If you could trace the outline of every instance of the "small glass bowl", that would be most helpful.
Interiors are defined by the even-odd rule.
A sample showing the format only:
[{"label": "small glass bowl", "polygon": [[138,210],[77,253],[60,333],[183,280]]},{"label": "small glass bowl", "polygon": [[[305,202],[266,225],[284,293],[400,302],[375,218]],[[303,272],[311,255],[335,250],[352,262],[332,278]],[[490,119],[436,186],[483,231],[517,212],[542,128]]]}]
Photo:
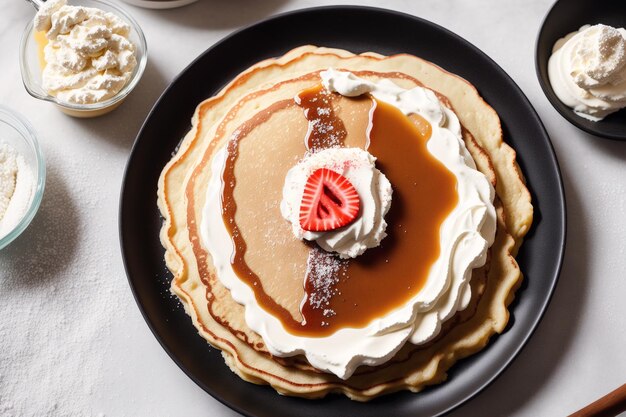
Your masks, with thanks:
[{"label": "small glass bowl", "polygon": [[96,117],[107,113],[118,107],[138,83],[144,71],[147,61],[147,46],[144,34],[138,23],[124,10],[110,3],[99,0],[73,0],[72,5],[96,8],[115,14],[130,24],[131,28],[129,39],[136,47],[136,56],[137,64],[128,82],[115,96],[100,102],[89,104],[80,104],[64,102],[49,94],[42,87],[42,68],[39,56],[40,47],[34,36],[35,32],[32,18],[28,23],[22,35],[20,47],[20,65],[23,82],[28,93],[35,98],[55,103],[65,113],[71,116],[83,118]]},{"label": "small glass bowl", "polygon": [[14,112],[0,104],[0,144],[6,143],[13,148],[21,155],[32,170],[36,182],[35,183],[30,202],[27,209],[20,220],[16,223],[14,227],[5,234],[0,235],[0,249],[4,248],[21,234],[27,227],[34,217],[40,205],[44,192],[46,172],[44,158],[38,143],[35,132],[29,122]]}]

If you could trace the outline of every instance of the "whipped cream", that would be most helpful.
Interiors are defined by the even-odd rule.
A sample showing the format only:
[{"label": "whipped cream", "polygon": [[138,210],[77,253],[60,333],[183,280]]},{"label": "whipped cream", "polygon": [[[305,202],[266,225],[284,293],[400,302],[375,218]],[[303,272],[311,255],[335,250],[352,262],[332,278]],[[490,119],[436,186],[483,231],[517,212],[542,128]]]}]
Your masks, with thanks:
[{"label": "whipped cream", "polygon": [[[353,258],[363,253],[366,249],[376,247],[386,235],[385,231],[387,224],[384,218],[391,205],[392,190],[390,182],[375,166],[375,157],[360,148],[329,148],[318,152],[309,154],[291,169],[287,173],[283,190],[283,199],[280,205],[281,212],[284,218],[291,222],[294,235],[299,239],[313,240],[326,251],[338,253],[341,258]],[[360,199],[360,213],[352,223],[338,229],[325,232],[306,231],[300,226],[299,213],[305,186],[310,175],[319,168],[328,168],[346,177],[356,189]]]},{"label": "whipped cream", "polygon": [[553,53],[548,62],[548,73],[550,82],[557,97],[580,116],[592,121],[599,121],[608,115],[626,106],[626,30],[622,28],[615,28],[601,24],[591,26],[587,25],[581,27],[579,31],[571,33],[556,42],[553,49]]},{"label": "whipped cream", "polygon": [[360,365],[376,366],[386,362],[406,343],[423,344],[437,336],[443,323],[458,311],[467,307],[471,297],[470,280],[473,269],[485,264],[488,247],[493,243],[496,227],[496,216],[493,202],[495,191],[486,177],[478,171],[462,139],[460,121],[451,110],[441,104],[433,92],[424,88],[403,89],[389,80],[374,82],[359,78],[350,73],[329,70],[321,73],[324,86],[332,91],[351,96],[368,93],[399,108],[406,114],[417,113],[432,124],[432,135],[427,144],[428,151],[448,168],[457,178],[458,203],[443,223],[440,232],[440,255],[433,265],[422,290],[403,306],[373,321],[364,328],[343,328],[329,336],[319,338],[296,336],[286,331],[280,320],[260,307],[251,288],[236,276],[229,260],[233,252],[232,241],[224,224],[221,206],[221,178],[228,153],[225,147],[221,148],[212,159],[211,172],[200,229],[203,243],[210,254],[217,272],[218,279],[229,289],[234,300],[245,306],[245,319],[248,326],[262,337],[271,354],[282,357],[303,354],[314,368],[332,373],[343,379],[349,378]]},{"label": "whipped cream", "polygon": [[48,42],[43,51],[46,63],[42,76],[42,86],[49,93],[63,102],[79,104],[90,104],[107,100],[119,92],[130,79],[133,71],[137,64],[135,46],[129,39],[130,25],[114,14],[95,8],[67,5],[67,0],[49,0],[43,4],[33,20],[36,31],[45,31]]}]

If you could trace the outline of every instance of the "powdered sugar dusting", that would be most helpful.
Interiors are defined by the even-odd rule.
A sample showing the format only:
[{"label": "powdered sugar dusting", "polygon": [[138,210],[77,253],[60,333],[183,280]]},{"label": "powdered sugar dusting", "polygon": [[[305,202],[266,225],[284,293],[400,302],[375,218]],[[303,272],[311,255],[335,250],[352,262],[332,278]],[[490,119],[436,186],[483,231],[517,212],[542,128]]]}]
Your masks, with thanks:
[{"label": "powdered sugar dusting", "polygon": [[0,145],[0,238],[11,232],[19,223],[27,212],[32,201],[36,180],[33,170],[24,157],[9,145],[5,143]]},{"label": "powdered sugar dusting", "polygon": [[[305,285],[307,295],[304,301],[304,303],[309,305],[313,310],[322,310],[322,316],[328,318],[334,316],[336,313],[332,308],[331,302],[334,296],[340,295],[337,288],[341,278],[346,276],[347,260],[343,260],[334,255],[316,246],[311,249],[307,262],[307,269]],[[322,321],[321,326],[328,326],[327,322]]]},{"label": "powdered sugar dusting", "polygon": [[9,205],[15,189],[17,169],[16,153],[15,153],[14,149],[7,144],[0,144],[0,221],[1,223]]},{"label": "powdered sugar dusting", "polygon": [[304,109],[305,116],[309,122],[308,131],[305,141],[307,149],[314,152],[325,148],[342,146],[347,133],[342,121],[335,116],[332,102],[333,98],[333,94],[329,91],[325,89],[310,91],[302,93],[294,98],[296,103]]}]

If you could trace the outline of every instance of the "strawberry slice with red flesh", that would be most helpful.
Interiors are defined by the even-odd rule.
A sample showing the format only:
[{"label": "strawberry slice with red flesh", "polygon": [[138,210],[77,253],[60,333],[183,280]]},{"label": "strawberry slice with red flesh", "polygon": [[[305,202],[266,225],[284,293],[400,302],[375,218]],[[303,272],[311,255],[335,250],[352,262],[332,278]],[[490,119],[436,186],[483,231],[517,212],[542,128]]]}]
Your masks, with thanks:
[{"label": "strawberry slice with red flesh", "polygon": [[299,219],[300,225],[304,230],[317,232],[334,230],[349,224],[355,220],[359,212],[360,206],[360,201],[357,191],[348,179],[335,171],[326,168],[322,168],[317,170],[309,177],[305,186],[300,208],[300,215]]}]

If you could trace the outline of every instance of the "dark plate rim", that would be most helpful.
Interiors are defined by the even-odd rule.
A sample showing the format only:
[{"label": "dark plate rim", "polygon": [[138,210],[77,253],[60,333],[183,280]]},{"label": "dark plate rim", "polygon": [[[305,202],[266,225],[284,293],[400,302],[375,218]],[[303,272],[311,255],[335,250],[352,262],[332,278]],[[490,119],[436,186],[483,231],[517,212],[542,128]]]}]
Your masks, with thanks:
[{"label": "dark plate rim", "polygon": [[540,64],[540,43],[544,34],[544,30],[548,21],[554,18],[555,10],[563,0],[557,0],[552,6],[543,19],[536,37],[535,46],[535,70],[538,81],[546,97],[552,106],[560,115],[577,128],[598,138],[607,139],[617,141],[626,141],[626,128],[623,135],[594,129],[585,124],[580,116],[578,116],[570,109],[563,106],[565,106],[556,96],[548,80],[543,77],[542,72],[543,67]]},{"label": "dark plate rim", "polygon": [[[449,413],[471,400],[493,383],[510,365],[526,345],[540,323],[551,300],[561,272],[564,257],[567,231],[566,222],[567,217],[564,188],[559,164],[551,141],[542,121],[526,96],[509,75],[494,61],[482,51],[465,39],[446,28],[425,19],[406,13],[378,7],[351,5],[331,5],[297,9],[280,13],[258,21],[234,31],[216,42],[200,54],[175,77],[158,98],[142,124],[133,143],[124,172],[120,196],[118,229],[120,238],[120,247],[126,275],[133,297],[142,316],[158,343],[179,368],[198,386],[224,405],[245,416],[254,417],[237,403],[222,398],[184,366],[179,358],[168,348],[152,322],[141,301],[141,297],[130,274],[128,248],[124,240],[124,224],[125,198],[128,172],[138,147],[138,143],[146,126],[152,117],[160,103],[174,88],[180,78],[202,58],[224,43],[257,25],[263,24],[295,15],[327,10],[364,10],[376,13],[384,13],[410,19],[444,32],[491,63],[499,73],[517,88],[520,97],[526,106],[529,114],[541,130],[550,151],[549,158],[554,167],[558,184],[558,211],[562,213],[560,225],[562,232],[557,243],[559,250],[552,274],[550,287],[541,306],[539,314],[535,317],[522,341],[513,352],[487,381],[475,388],[464,398],[437,414],[442,415]],[[489,340],[488,345],[492,343],[494,336]],[[535,222],[531,230],[536,227]]]}]

